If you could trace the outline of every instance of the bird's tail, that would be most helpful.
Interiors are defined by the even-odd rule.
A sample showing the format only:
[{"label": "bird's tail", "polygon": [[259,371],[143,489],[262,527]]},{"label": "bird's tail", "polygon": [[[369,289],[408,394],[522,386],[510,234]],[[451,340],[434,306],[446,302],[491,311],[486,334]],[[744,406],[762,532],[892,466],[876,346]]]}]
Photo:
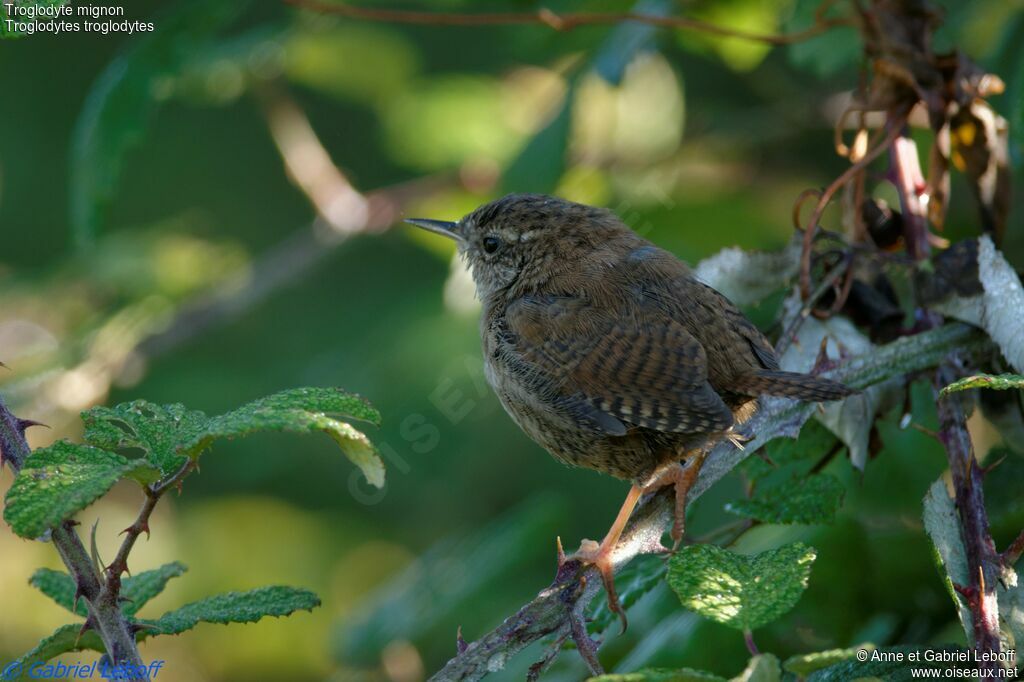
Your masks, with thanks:
[{"label": "bird's tail", "polygon": [[808,401],[833,401],[859,392],[835,381],[813,375],[777,370],[760,370],[752,374],[744,376],[742,382],[744,393],[785,397]]}]

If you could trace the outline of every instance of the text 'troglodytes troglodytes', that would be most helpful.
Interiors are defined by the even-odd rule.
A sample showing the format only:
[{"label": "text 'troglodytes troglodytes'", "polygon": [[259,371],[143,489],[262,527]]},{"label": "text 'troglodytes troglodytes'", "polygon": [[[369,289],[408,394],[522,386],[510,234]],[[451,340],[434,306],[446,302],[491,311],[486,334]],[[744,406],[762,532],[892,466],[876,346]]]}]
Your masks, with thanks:
[{"label": "text 'troglodytes troglodytes'", "polygon": [[513,194],[484,205],[456,222],[416,219],[408,222],[454,239],[468,263],[483,307],[481,329],[486,375],[506,410],[524,431],[560,461],[633,481],[633,486],[613,526],[600,544],[585,540],[573,558],[595,565],[602,574],[611,607],[624,618],[613,587],[610,556],[637,501],[643,494],[668,485],[675,486],[676,510],[672,536],[677,545],[682,535],[687,494],[711,445],[733,436],[733,427],[751,417],[762,394],[812,401],[841,399],[854,391],[839,383],[810,375],[781,371],[772,345],[725,296],[696,279],[686,263],[635,234],[610,211],[543,195]]}]

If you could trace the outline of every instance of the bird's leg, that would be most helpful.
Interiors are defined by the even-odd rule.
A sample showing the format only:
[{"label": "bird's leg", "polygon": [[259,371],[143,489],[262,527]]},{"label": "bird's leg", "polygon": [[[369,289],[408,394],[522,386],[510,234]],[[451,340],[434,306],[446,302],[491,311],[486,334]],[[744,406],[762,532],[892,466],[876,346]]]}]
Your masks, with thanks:
[{"label": "bird's leg", "polygon": [[601,543],[586,539],[582,541],[579,550],[567,558],[563,551],[560,539],[557,540],[559,567],[567,561],[575,559],[586,565],[593,565],[601,576],[608,600],[609,608],[620,617],[624,631],[627,625],[626,617],[617,596],[614,584],[612,554],[633,511],[643,492],[643,488],[633,484],[614,522]]},{"label": "bird's leg", "polygon": [[641,489],[643,494],[654,492],[668,485],[673,485],[675,489],[675,496],[674,519],[671,534],[673,541],[673,550],[677,549],[683,536],[685,525],[685,514],[689,491],[695,483],[708,452],[707,448],[700,448],[683,463],[675,462],[655,475],[656,476]]}]

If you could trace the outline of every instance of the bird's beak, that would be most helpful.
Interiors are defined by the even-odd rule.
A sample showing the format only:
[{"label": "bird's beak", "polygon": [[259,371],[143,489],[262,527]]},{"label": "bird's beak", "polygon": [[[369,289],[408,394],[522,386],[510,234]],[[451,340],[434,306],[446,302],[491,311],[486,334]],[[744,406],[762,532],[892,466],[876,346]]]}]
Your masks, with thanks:
[{"label": "bird's beak", "polygon": [[458,241],[462,241],[462,237],[455,230],[458,224],[457,222],[453,222],[429,219],[422,219],[415,218],[411,219],[406,219],[405,222]]}]

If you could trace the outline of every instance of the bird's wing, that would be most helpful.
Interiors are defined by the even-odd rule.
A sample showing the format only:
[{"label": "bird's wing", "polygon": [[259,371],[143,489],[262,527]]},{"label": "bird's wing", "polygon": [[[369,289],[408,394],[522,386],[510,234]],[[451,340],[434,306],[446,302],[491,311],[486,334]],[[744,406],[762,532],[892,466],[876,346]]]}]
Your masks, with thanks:
[{"label": "bird's wing", "polygon": [[523,377],[541,377],[554,389],[551,398],[573,412],[582,422],[610,433],[623,433],[630,425],[666,432],[692,433],[727,429],[733,422],[732,413],[708,382],[705,350],[688,331],[655,307],[630,302],[613,311],[595,309],[583,298],[568,296],[527,296],[514,301],[507,310],[501,349]]},{"label": "bird's wing", "polygon": [[758,362],[764,369],[773,370],[779,370],[779,363],[773,347],[757,327],[727,298],[717,290],[701,282],[694,280],[695,284],[702,287],[707,291],[707,295],[718,300],[721,313],[729,318],[731,328],[746,340]]}]

